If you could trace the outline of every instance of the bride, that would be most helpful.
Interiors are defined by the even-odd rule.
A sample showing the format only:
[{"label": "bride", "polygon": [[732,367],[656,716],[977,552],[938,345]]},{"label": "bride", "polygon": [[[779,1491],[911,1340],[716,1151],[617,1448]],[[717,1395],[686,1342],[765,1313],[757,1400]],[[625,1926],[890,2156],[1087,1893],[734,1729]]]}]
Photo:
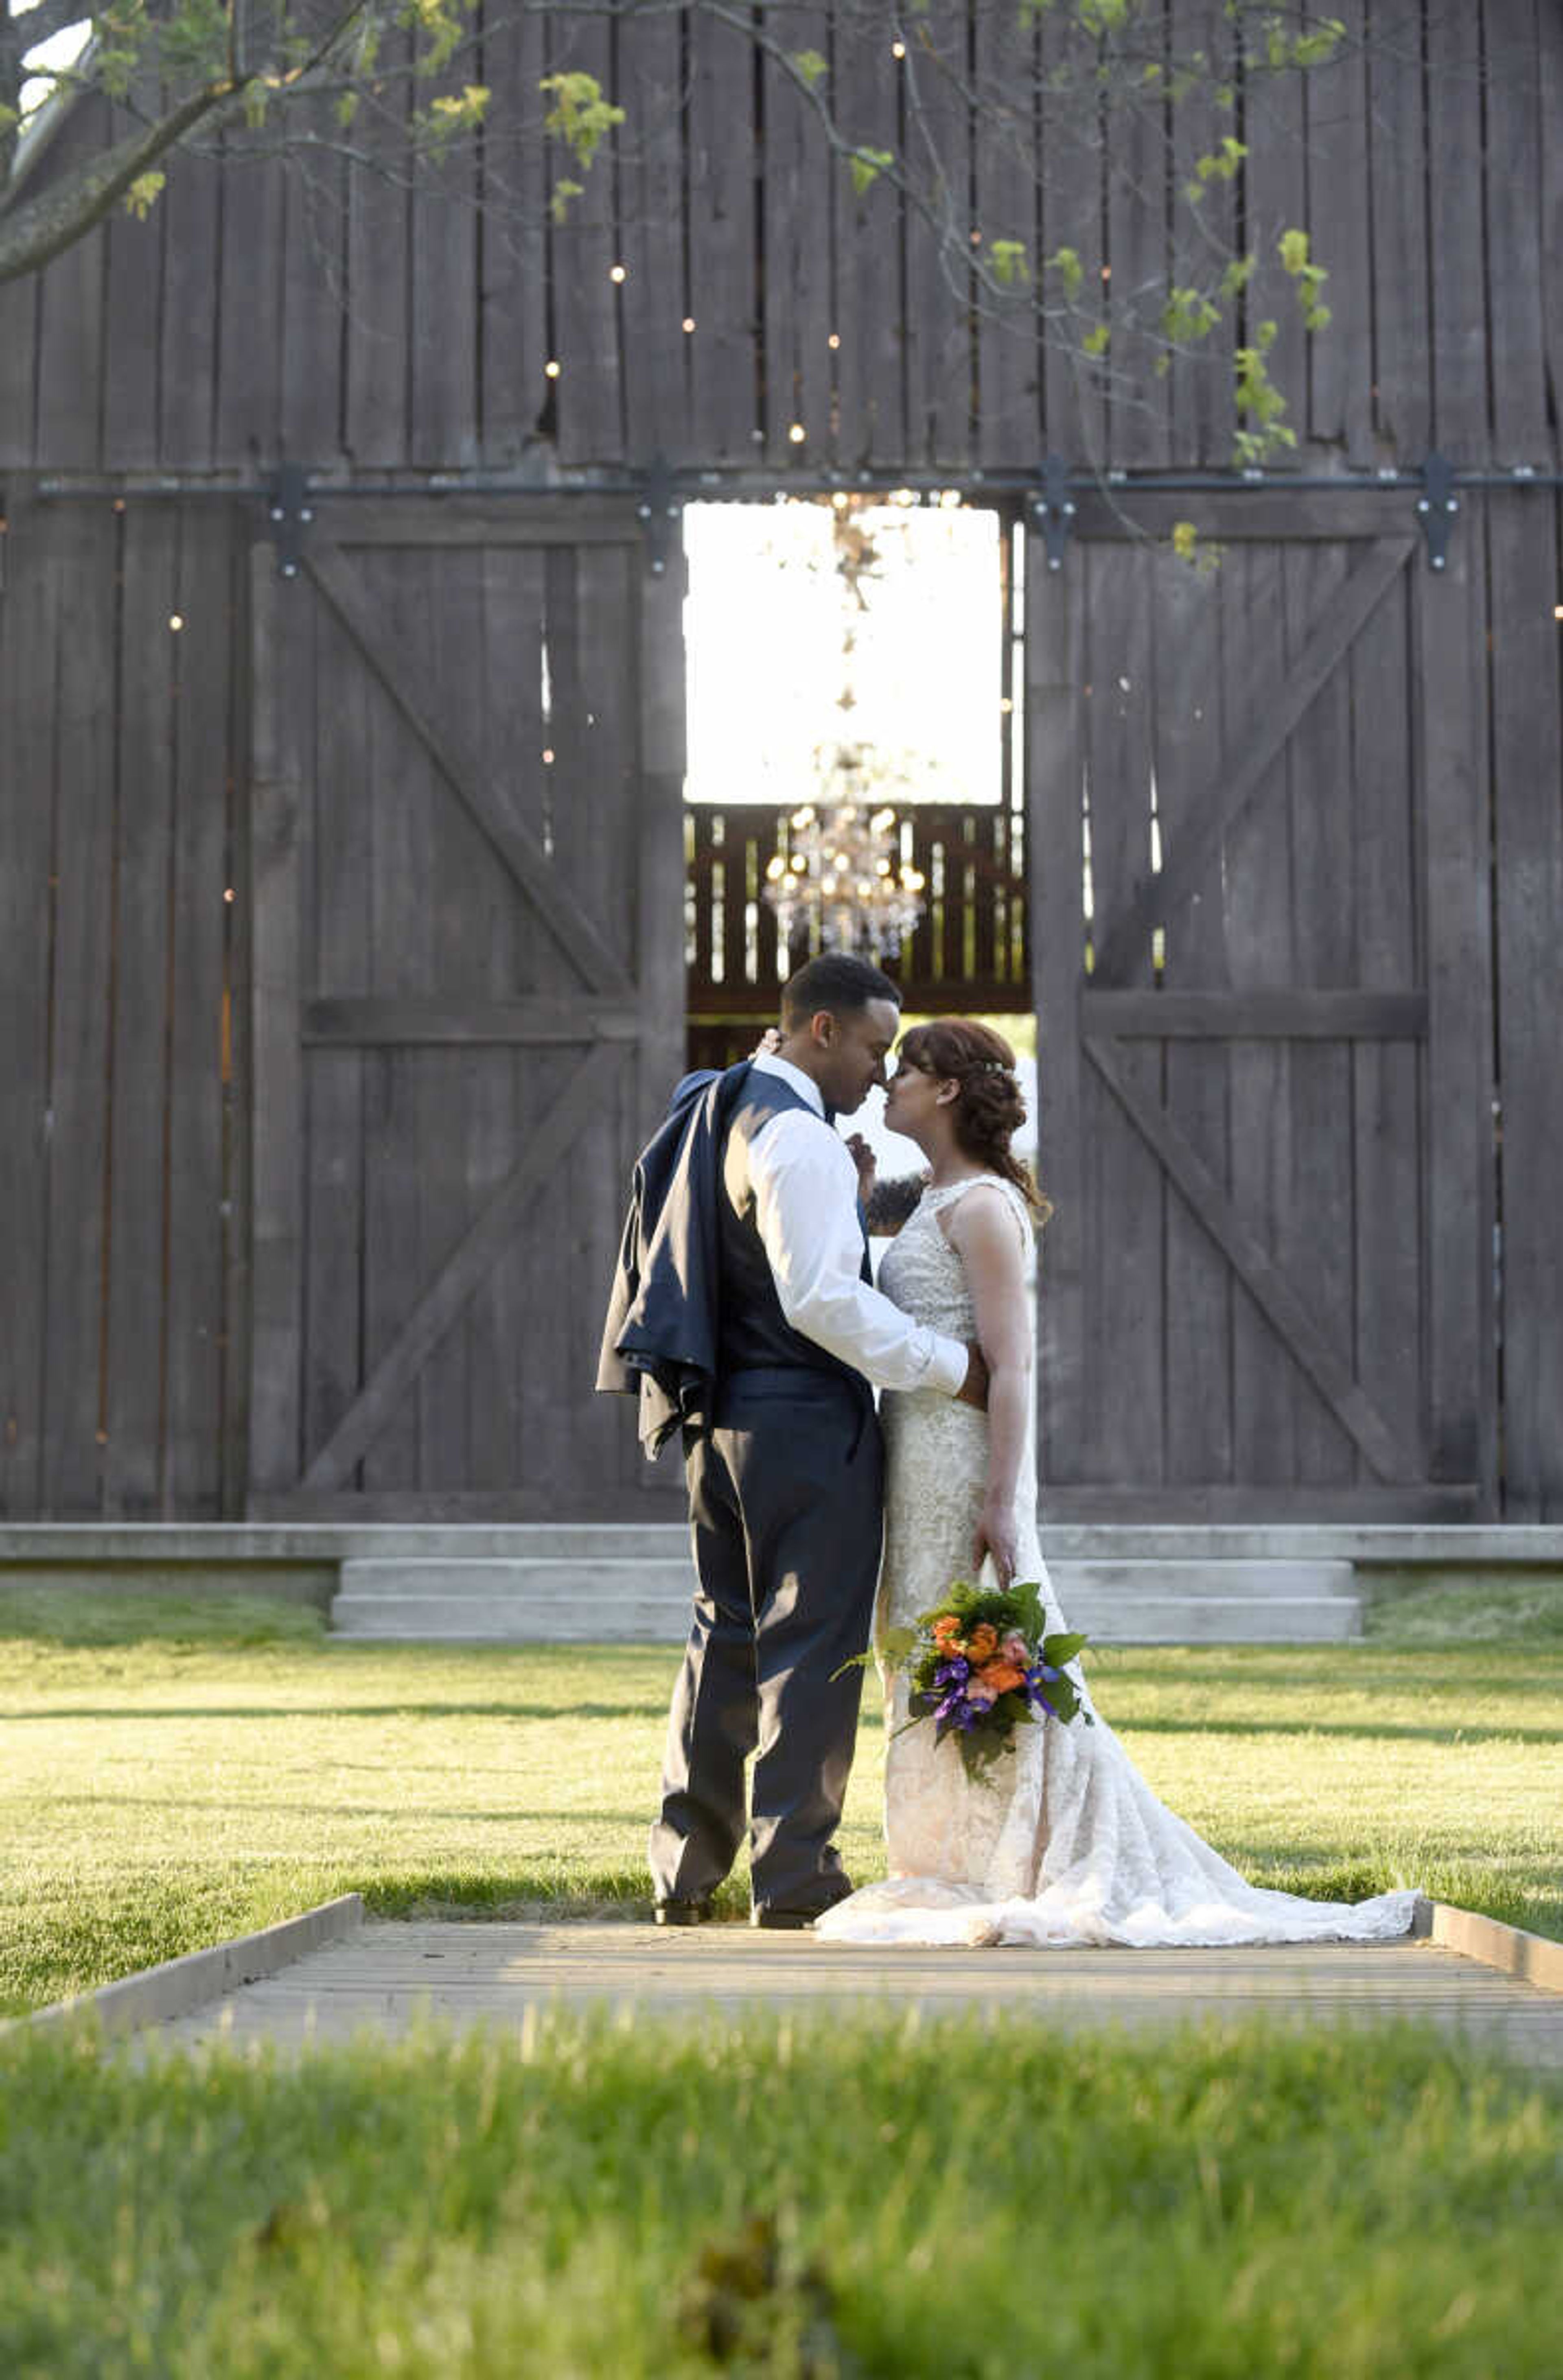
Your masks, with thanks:
[{"label": "bride", "polygon": [[[1389,1937],[1408,1931],[1417,1894],[1398,1890],[1349,1906],[1253,1888],[1155,1797],[1083,1692],[1095,1724],[1044,1720],[1019,1727],[1014,1745],[980,1781],[968,1779],[956,1742],[936,1742],[931,1721],[897,1734],[908,1718],[908,1680],[901,1674],[888,1694],[885,1815],[889,1879],[854,1892],[814,1921],[815,1936],[842,1943],[1198,1945]],[[945,1018],[905,1034],[885,1106],[886,1125],[916,1142],[928,1164],[923,1187],[880,1269],[880,1289],[921,1320],[955,1338],[979,1339],[992,1376],[987,1414],[934,1391],[885,1392],[881,1405],[886,1449],[885,1532],[876,1629],[911,1622],[982,1561],[1007,1586],[1012,1578],[1040,1582],[1050,1632],[1066,1624],[1045,1571],[1038,1533],[1027,1281],[1034,1263],[1034,1225],[1047,1211],[1009,1145],[1025,1114],[1008,1044],[976,1021]]]}]

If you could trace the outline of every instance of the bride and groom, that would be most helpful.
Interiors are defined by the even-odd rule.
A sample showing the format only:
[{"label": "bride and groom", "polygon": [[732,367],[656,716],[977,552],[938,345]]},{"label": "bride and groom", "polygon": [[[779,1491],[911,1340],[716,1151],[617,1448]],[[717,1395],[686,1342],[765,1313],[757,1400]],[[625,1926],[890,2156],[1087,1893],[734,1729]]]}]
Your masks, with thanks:
[{"label": "bride and groom", "polygon": [[[978,1779],[927,1724],[891,1736],[885,1777],[888,1879],[853,1891],[834,1844],[855,1745],[863,1651],[872,1629],[910,1624],[961,1576],[1038,1581],[1051,1630],[1064,1626],[1039,1539],[1027,1289],[1044,1204],[1010,1148],[1025,1112],[1007,1045],[978,1022],[945,1018],[903,1037],[886,1092],[885,1123],[918,1145],[927,1170],[873,1285],[862,1199],[873,1185],[867,1149],[834,1130],[885,1076],[900,1023],[898,988],[866,960],[827,953],[785,986],[779,1038],[726,1074],[689,1075],[637,1165],[596,1385],[636,1393],[648,1453],[679,1433],[685,1456],[697,1585],[689,1642],[673,1699],[651,1863],[659,1924],[700,1923],[748,1834],[754,1923],[850,1943],[1194,1944],[1392,1937],[1410,1928],[1416,1894],[1396,1891],[1348,1907],[1253,1888],[1154,1796],[1081,1689],[1096,1724],[1023,1724],[1012,1750]],[[892,1681],[887,1724],[907,1720],[908,1683]]]}]

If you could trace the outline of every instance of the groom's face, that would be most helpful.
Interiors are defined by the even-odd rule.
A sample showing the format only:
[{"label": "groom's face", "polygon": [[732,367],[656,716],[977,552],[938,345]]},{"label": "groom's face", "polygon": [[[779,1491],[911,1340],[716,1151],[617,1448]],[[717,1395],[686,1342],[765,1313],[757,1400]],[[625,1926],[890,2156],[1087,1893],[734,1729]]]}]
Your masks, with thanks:
[{"label": "groom's face", "polygon": [[[824,1096],[838,1114],[850,1114],[859,1108],[870,1088],[885,1085],[885,1061],[899,1029],[899,1011],[893,1002],[876,998],[861,1009],[838,1014],[825,1011],[814,1019],[813,1037],[823,1047],[825,1060],[815,1075]],[[822,1026],[829,1028],[822,1037]]]}]

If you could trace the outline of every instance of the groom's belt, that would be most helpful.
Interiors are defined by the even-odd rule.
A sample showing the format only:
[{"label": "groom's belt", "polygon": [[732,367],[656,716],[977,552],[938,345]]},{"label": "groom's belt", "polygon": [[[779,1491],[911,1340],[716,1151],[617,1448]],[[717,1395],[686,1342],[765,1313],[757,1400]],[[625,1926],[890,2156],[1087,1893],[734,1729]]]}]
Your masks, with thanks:
[{"label": "groom's belt", "polygon": [[849,1405],[873,1410],[873,1389],[864,1376],[836,1363],[816,1365],[802,1362],[746,1365],[725,1367],[715,1385],[713,1400],[713,1418],[716,1427],[730,1426],[729,1415],[733,1406],[749,1406],[751,1391],[762,1398],[766,1389],[805,1391],[813,1399],[834,1395]]}]

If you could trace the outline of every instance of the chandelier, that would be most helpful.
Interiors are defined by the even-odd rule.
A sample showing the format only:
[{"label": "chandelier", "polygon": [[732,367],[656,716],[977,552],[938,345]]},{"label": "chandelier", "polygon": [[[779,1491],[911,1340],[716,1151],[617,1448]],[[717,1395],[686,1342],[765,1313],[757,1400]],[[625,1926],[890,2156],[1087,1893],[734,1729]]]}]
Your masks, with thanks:
[{"label": "chandelier", "polygon": [[769,862],[763,896],[774,910],[784,953],[801,930],[811,945],[879,956],[894,956],[922,914],[923,872],[899,860],[895,834],[896,812],[887,806],[872,812],[857,796],[869,766],[862,747],[841,747],[829,771],[834,792],[821,808],[807,803],[790,815],[784,847]]}]

